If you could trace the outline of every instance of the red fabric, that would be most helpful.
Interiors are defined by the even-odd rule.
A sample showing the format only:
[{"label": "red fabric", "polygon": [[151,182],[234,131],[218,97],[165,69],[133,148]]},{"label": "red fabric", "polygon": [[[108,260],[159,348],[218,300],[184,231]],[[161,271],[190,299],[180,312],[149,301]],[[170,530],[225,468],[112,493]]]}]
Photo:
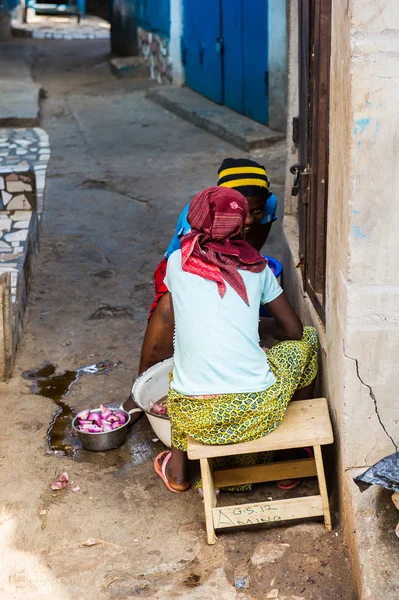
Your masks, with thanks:
[{"label": "red fabric", "polygon": [[168,289],[164,282],[166,274],[167,264],[167,259],[164,257],[155,270],[154,273],[155,298],[150,308],[148,319],[149,321],[159,301],[164,294],[168,292]]},{"label": "red fabric", "polygon": [[237,191],[226,187],[210,187],[197,194],[191,202],[188,214],[188,220],[192,231],[181,239],[182,257],[182,269],[186,271],[217,283],[219,293],[222,299],[226,291],[226,281],[234,289],[245,302],[249,305],[245,284],[237,269],[247,270],[256,273],[263,271],[267,263],[259,252],[241,238],[242,232],[248,212],[248,203],[245,197]]}]

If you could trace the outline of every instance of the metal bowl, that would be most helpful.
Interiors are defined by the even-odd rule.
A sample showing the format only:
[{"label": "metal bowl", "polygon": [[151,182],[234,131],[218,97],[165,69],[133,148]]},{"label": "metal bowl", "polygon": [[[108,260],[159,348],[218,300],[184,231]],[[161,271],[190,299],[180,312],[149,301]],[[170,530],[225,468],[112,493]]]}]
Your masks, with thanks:
[{"label": "metal bowl", "polygon": [[[89,451],[100,452],[118,448],[125,442],[127,434],[127,429],[131,418],[129,413],[122,409],[117,408],[117,411],[126,415],[127,419],[126,423],[120,427],[114,430],[109,432],[91,433],[78,430],[75,424],[77,420],[76,416],[72,422],[72,427],[78,434],[84,448]],[[91,412],[100,413],[101,409],[92,409]]]}]

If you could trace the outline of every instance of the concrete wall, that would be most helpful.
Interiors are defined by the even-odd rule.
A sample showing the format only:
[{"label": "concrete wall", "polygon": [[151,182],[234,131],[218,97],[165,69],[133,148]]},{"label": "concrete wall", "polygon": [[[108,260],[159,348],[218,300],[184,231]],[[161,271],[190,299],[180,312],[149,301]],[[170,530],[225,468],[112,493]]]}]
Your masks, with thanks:
[{"label": "concrete wall", "polygon": [[147,60],[150,70],[150,78],[161,84],[166,84],[183,85],[184,81],[184,72],[181,54],[182,16],[183,5],[182,0],[170,0],[170,27],[168,36],[159,32],[151,30],[151,25],[138,28],[139,46],[139,51]]},{"label": "concrete wall", "polygon": [[183,26],[182,23],[182,18],[183,4],[182,0],[170,0],[171,23],[170,36],[170,44],[169,49],[170,61],[172,65],[172,69],[173,85],[183,85],[184,81],[184,70],[182,62],[181,49],[181,39]]},{"label": "concrete wall", "polygon": [[[392,439],[399,441],[399,408],[396,399],[399,386],[399,371],[397,367],[396,356],[399,345],[399,271],[397,267],[398,244],[396,231],[399,226],[398,195],[399,172],[397,163],[399,127],[399,88],[396,81],[399,76],[399,13],[397,0],[387,0],[376,3],[371,0],[352,0],[351,65],[352,72],[349,161],[348,254],[348,308],[345,352],[352,362],[352,374],[348,394],[357,395],[360,406],[352,406],[352,418],[357,413],[361,418],[348,451],[347,462],[352,465],[372,463],[395,449]],[[367,440],[359,429],[368,422]]]},{"label": "concrete wall", "polygon": [[298,0],[288,0],[287,11],[287,81],[286,85],[287,89],[287,115],[286,119],[287,143],[286,172],[286,181],[285,200],[284,205],[286,214],[296,215],[298,211],[298,197],[291,197],[291,188],[294,179],[289,170],[290,166],[298,162],[298,147],[293,143],[292,136],[293,132],[292,127],[293,118],[298,116],[299,106],[298,81],[298,70],[299,66],[298,57]]},{"label": "concrete wall", "polygon": [[286,109],[287,105],[287,15],[286,0],[269,0],[268,6],[269,10],[268,19],[268,34],[269,38],[268,59],[269,85],[269,127],[278,131],[285,131],[287,113]]},{"label": "concrete wall", "polygon": [[2,15],[0,10],[0,43],[3,42],[9,41],[11,37],[11,19],[9,14],[5,15]]},{"label": "concrete wall", "polygon": [[[295,202],[288,201],[284,230],[285,289],[307,322],[313,322],[320,332],[322,389],[329,399],[336,436],[338,483],[343,519],[362,598],[398,598],[399,586],[395,579],[399,561],[390,554],[387,540],[381,535],[383,512],[376,509],[376,488],[360,501],[351,476],[394,451],[399,441],[399,405],[397,399],[399,376],[397,361],[399,346],[399,282],[397,230],[399,226],[398,193],[399,115],[399,13],[397,0],[333,0],[330,99],[330,140],[326,286],[327,294],[325,327],[320,323],[303,289],[298,268],[298,232]],[[295,112],[296,90],[295,66],[297,59],[295,20],[290,19],[289,84],[290,113]],[[367,528],[375,534],[371,554],[365,547]],[[384,577],[377,578],[373,574],[384,552]],[[288,155],[293,158],[292,145],[288,142]],[[287,175],[287,196],[292,181]],[[292,0],[290,10],[294,12],[296,3]],[[292,134],[288,127],[288,140]]]}]

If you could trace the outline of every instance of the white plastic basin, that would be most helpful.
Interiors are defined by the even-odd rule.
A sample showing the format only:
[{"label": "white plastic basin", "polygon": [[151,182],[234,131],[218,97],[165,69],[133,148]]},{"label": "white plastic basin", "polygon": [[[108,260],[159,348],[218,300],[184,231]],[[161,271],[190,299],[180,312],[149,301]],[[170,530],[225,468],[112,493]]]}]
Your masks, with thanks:
[{"label": "white plastic basin", "polygon": [[173,366],[173,356],[151,367],[137,378],[132,387],[132,395],[136,403],[145,413],[156,436],[167,446],[171,447],[171,429],[169,417],[155,415],[150,412],[151,405],[163,397],[168,394],[169,380],[169,374]]}]

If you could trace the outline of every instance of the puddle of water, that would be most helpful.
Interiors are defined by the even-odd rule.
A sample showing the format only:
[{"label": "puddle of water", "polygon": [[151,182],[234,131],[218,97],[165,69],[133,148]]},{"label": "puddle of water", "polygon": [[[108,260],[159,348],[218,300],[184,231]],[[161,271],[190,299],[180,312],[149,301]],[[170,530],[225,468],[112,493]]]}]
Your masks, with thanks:
[{"label": "puddle of water", "polygon": [[57,365],[49,362],[44,364],[38,369],[23,372],[22,377],[34,383],[29,387],[33,393],[51,399],[58,408],[47,430],[47,441],[49,449],[68,458],[76,458],[81,447],[79,438],[74,433],[71,427],[71,423],[77,412],[65,400],[72,387],[83,375],[106,373],[119,364],[111,361],[103,361],[98,363],[81,367],[75,370],[69,370],[56,374]]}]

